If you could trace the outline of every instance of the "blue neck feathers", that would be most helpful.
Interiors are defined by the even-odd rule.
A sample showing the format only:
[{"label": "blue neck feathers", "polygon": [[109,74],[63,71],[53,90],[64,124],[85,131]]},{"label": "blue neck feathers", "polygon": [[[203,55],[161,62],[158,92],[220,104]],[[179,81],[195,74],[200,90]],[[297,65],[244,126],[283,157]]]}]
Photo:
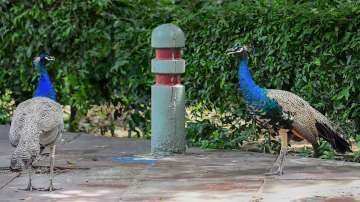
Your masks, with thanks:
[{"label": "blue neck feathers", "polygon": [[265,109],[273,108],[276,103],[275,101],[267,97],[266,89],[262,88],[257,85],[256,84],[252,78],[251,74],[248,67],[248,59],[247,55],[245,55],[240,59],[240,63],[238,69],[239,82],[240,86],[240,90],[242,93],[244,97],[245,101],[248,106],[248,107],[252,108],[256,110],[263,110],[268,111]]},{"label": "blue neck feathers", "polygon": [[40,62],[39,63],[35,65],[38,70],[40,74],[40,78],[39,79],[38,84],[33,97],[47,97],[55,101],[56,101],[56,94],[50,79],[44,63]]}]

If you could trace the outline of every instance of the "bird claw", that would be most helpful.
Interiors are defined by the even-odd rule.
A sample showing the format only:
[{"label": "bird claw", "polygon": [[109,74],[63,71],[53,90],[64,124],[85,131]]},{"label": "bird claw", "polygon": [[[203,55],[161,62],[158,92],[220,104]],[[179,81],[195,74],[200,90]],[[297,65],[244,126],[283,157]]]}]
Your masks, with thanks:
[{"label": "bird claw", "polygon": [[38,189],[41,191],[45,191],[52,192],[53,191],[62,190],[62,188],[56,188],[49,186],[48,188]]},{"label": "bird claw", "polygon": [[49,191],[50,192],[55,190],[55,189],[52,183],[50,183],[50,184],[47,191]]},{"label": "bird claw", "polygon": [[281,164],[277,162],[276,162],[270,170],[269,172],[265,173],[264,172],[265,176],[273,176],[277,175],[279,176],[283,175],[283,171],[281,167]]},{"label": "bird claw", "polygon": [[276,176],[274,175],[280,176],[284,174],[283,169],[283,164],[285,159],[284,159],[285,157],[280,155],[272,167],[269,172],[265,173],[264,172],[265,176]]},{"label": "bird claw", "polygon": [[275,176],[275,175],[279,176],[283,175],[283,168],[287,152],[287,149],[283,149],[283,147],[280,151],[280,153],[272,167],[269,172],[265,173],[265,176]]},{"label": "bird claw", "polygon": [[276,171],[271,171],[263,174],[266,176],[275,176],[275,175],[279,176],[283,175],[283,171],[278,170]]},{"label": "bird claw", "polygon": [[45,191],[50,192],[64,189],[62,188],[56,188],[52,186],[47,187],[49,188],[39,188],[36,190],[41,191]]},{"label": "bird claw", "polygon": [[27,188],[23,189],[20,190],[28,191],[39,190],[39,189],[32,186],[28,186]]}]

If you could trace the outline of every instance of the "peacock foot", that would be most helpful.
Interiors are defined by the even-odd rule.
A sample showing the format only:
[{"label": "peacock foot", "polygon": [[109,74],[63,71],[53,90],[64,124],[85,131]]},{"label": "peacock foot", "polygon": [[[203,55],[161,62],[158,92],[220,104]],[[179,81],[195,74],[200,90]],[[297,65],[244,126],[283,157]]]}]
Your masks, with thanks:
[{"label": "peacock foot", "polygon": [[43,188],[38,190],[41,191],[46,191],[50,192],[60,190],[62,190],[62,188],[56,188],[52,186],[47,187],[49,188]]},{"label": "peacock foot", "polygon": [[39,190],[39,189],[32,186],[33,185],[28,185],[27,188],[21,190],[28,191]]},{"label": "peacock foot", "polygon": [[275,176],[275,175],[279,176],[283,175],[284,172],[282,170],[278,169],[275,171],[274,172],[272,168],[270,171],[271,172],[264,173],[265,176]]},{"label": "peacock foot", "polygon": [[269,172],[265,173],[265,176],[272,176],[276,175],[280,176],[283,175],[282,163],[281,160],[280,155],[279,157],[273,165]]},{"label": "peacock foot", "polygon": [[283,175],[284,172],[283,171],[284,164],[287,152],[287,150],[285,149],[281,149],[280,153],[272,167],[269,172],[265,173],[266,176],[272,176],[276,175],[280,176]]},{"label": "peacock foot", "polygon": [[54,185],[53,187],[53,183],[50,183],[50,184],[47,191],[49,191],[50,192],[55,190]]}]

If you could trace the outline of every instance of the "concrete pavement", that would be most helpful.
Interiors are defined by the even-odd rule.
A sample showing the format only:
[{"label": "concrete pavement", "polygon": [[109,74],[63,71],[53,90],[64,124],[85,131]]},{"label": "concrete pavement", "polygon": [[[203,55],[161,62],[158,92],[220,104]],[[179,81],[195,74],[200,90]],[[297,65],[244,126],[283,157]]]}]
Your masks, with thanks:
[{"label": "concrete pavement", "polygon": [[[119,138],[98,137],[80,133],[66,133],[57,148],[56,165],[55,188],[62,188],[53,192],[37,191],[29,192],[20,190],[26,186],[27,178],[24,174],[20,176],[7,170],[10,154],[14,149],[8,144],[8,126],[0,126],[0,190],[0,201],[109,201],[271,201],[360,201],[360,164],[298,157],[289,155],[286,163],[285,174],[279,177],[268,177],[263,174],[270,168],[276,156],[267,154],[235,151],[204,151],[197,148],[190,148],[186,154],[156,159],[149,155],[150,149],[150,142],[146,140]],[[37,174],[33,177],[33,183],[35,187],[48,187],[48,176],[47,172],[48,159],[44,158],[38,164]]]}]

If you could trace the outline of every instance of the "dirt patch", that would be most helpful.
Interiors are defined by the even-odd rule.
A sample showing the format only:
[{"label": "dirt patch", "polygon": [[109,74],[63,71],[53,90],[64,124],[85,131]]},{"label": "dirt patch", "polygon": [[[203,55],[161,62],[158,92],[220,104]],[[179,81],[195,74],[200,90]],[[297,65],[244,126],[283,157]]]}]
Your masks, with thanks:
[{"label": "dirt patch", "polygon": [[79,150],[71,149],[67,149],[65,150],[61,150],[61,153],[58,154],[59,157],[59,155],[64,156],[70,155],[73,156],[82,155],[93,154],[98,152],[102,149],[85,149]]},{"label": "dirt patch", "polygon": [[79,186],[90,187],[98,187],[105,188],[103,187],[110,188],[118,188],[123,189],[129,187],[129,185],[124,184],[108,183],[83,183],[78,185],[81,185]]},{"label": "dirt patch", "polygon": [[[55,167],[54,168],[54,173],[57,174],[66,173],[72,170],[87,170],[91,168],[79,167],[67,167],[57,166]],[[33,172],[36,174],[46,174],[50,172],[50,170],[49,166],[33,166]],[[27,172],[25,171],[11,171],[9,167],[3,167],[1,168],[0,169],[0,174],[18,173],[23,172]]]},{"label": "dirt patch", "polygon": [[325,197],[315,196],[317,197],[303,198],[305,199],[295,200],[298,202],[359,202],[360,200],[360,198],[357,198],[357,199],[352,196],[348,196],[332,197]]},{"label": "dirt patch", "polygon": [[[54,173],[57,174],[65,173],[69,172],[73,170],[87,170],[91,168],[81,167],[69,167],[61,166],[57,166],[55,167],[54,168]],[[36,174],[46,174],[50,172],[50,167],[48,166],[35,166],[34,169]]]},{"label": "dirt patch", "polygon": [[252,183],[249,183],[249,181],[243,182],[245,181],[239,182],[233,182],[215,183],[207,184],[203,187],[205,187],[205,189],[212,191],[232,191],[234,190],[242,192],[252,192],[256,191],[260,188],[261,184],[262,181],[254,181],[257,182],[255,185],[253,180]]}]

